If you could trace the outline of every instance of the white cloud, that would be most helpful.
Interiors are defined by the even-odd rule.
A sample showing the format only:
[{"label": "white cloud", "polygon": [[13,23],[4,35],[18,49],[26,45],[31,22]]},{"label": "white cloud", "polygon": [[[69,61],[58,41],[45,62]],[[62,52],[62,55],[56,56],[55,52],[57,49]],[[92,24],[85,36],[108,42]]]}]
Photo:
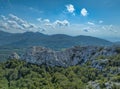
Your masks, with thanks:
[{"label": "white cloud", "polygon": [[46,23],[46,24],[50,23],[50,20],[48,19],[37,18],[37,22],[38,21],[41,23]]},{"label": "white cloud", "polygon": [[101,20],[98,22],[101,24],[104,22]]},{"label": "white cloud", "polygon": [[12,14],[9,14],[9,18],[7,19],[15,21],[20,24],[24,23],[28,23],[27,22],[20,18],[19,18],[16,16]]},{"label": "white cloud", "polygon": [[38,18],[37,21],[41,22],[40,25],[49,27],[60,26],[60,27],[63,26],[69,26],[69,24],[70,24],[68,20],[57,20],[53,22],[52,22],[48,19],[46,19]]},{"label": "white cloud", "polygon": [[84,7],[81,11],[81,15],[83,16],[87,16],[88,14],[88,12]]},{"label": "white cloud", "polygon": [[[34,29],[38,27],[36,26],[35,25],[28,22],[12,14],[9,14],[9,18],[8,23],[12,25],[16,25],[18,27],[19,27],[19,30],[21,27],[22,31],[24,28],[24,30],[29,29],[27,30],[32,29]],[[18,25],[19,25],[19,26],[18,26]]]},{"label": "white cloud", "polygon": [[96,25],[92,22],[88,22],[89,25]]},{"label": "white cloud", "polygon": [[45,23],[49,23],[51,21],[49,19],[45,19],[43,20]]},{"label": "white cloud", "polygon": [[35,25],[35,24],[30,23],[12,14],[9,14],[8,17],[2,16],[0,16],[0,17],[4,19],[2,20],[0,20],[0,27],[4,30],[6,30],[12,32],[19,32],[32,31],[38,31],[39,30],[40,32],[40,27]]},{"label": "white cloud", "polygon": [[7,23],[5,22],[3,23],[2,21],[0,24],[0,28],[3,29],[7,30],[6,29],[8,30],[9,28]]},{"label": "white cloud", "polygon": [[112,32],[116,33],[117,32],[116,29],[115,30],[113,25],[109,25],[107,29]]},{"label": "white cloud", "polygon": [[13,24],[13,22],[17,24],[25,29],[29,29],[36,28],[36,26],[35,25],[28,22],[12,14],[9,14],[9,18],[10,16],[9,21],[11,21]]},{"label": "white cloud", "polygon": [[71,4],[67,5],[66,4],[67,11],[71,13],[73,13],[75,10],[74,6]]},{"label": "white cloud", "polygon": [[15,21],[8,20],[7,23],[8,21],[7,25],[8,23],[9,28],[19,29],[23,29],[21,30],[25,29],[21,26]]},{"label": "white cloud", "polygon": [[42,18],[37,18],[37,21],[41,22],[42,20]]},{"label": "white cloud", "polygon": [[[41,32],[45,34],[51,34],[51,33],[54,34],[55,32],[56,34],[58,33],[58,34],[62,34],[62,32],[67,29],[70,26],[70,22],[68,20],[56,20],[52,22],[49,19],[42,19],[42,18],[39,19],[38,17],[37,21],[40,21],[40,23],[37,24],[41,27],[42,31]],[[56,32],[57,32],[57,33]]]},{"label": "white cloud", "polygon": [[65,20],[61,21],[59,20],[57,20],[53,23],[57,26],[61,26],[59,27],[64,26],[69,26],[70,22],[69,24],[69,21]]},{"label": "white cloud", "polygon": [[7,19],[4,15],[0,15],[0,18],[1,16],[2,20],[4,20],[4,21],[8,19],[8,17]]}]

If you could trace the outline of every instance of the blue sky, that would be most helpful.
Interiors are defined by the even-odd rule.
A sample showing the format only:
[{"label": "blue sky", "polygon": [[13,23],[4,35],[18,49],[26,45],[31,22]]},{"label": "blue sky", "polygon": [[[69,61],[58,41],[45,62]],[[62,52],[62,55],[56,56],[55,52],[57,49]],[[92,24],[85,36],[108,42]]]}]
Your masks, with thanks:
[{"label": "blue sky", "polygon": [[34,32],[39,31],[46,34],[66,34],[74,36],[77,35],[88,35],[103,38],[113,41],[120,41],[120,0],[0,0],[0,26],[1,30],[4,30],[10,32],[19,32],[32,31]]}]

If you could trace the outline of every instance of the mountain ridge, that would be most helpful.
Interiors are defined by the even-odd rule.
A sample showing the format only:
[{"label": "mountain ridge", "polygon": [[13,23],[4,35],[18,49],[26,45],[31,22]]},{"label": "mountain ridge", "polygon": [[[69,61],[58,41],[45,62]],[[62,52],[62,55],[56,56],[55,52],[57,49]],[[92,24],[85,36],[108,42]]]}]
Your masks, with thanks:
[{"label": "mountain ridge", "polygon": [[[4,46],[4,45],[8,46],[12,45],[10,46],[21,46],[25,47],[30,46],[37,46],[39,45],[51,48],[54,48],[52,49],[56,48],[60,49],[61,48],[66,48],[71,47],[77,45],[94,45],[103,46],[110,45],[113,43],[111,42],[100,38],[89,36],[80,35],[78,36],[71,36],[63,34],[61,34],[47,35],[37,32],[27,32],[23,33],[8,33],[11,35],[7,35],[5,36],[4,34],[4,37],[0,37],[1,40],[0,41],[1,45],[0,43],[0,46]],[[51,46],[56,46],[54,47]]]}]

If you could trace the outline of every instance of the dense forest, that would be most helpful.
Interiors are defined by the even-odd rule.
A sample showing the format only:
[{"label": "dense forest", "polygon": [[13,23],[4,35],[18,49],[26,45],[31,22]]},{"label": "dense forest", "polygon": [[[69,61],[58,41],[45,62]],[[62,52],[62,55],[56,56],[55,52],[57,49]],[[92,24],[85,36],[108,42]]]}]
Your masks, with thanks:
[{"label": "dense forest", "polygon": [[[52,67],[44,65],[37,65],[25,62],[26,61],[23,61],[15,59],[10,59],[7,61],[3,63],[0,63],[0,89],[98,89],[93,85],[98,84],[100,88],[101,89],[106,89],[107,86],[111,86],[112,89],[120,89],[120,84],[119,86],[120,78],[120,68],[119,70],[120,64],[120,54],[114,56],[108,57],[109,61],[107,64],[102,63],[103,68],[101,69],[95,68],[91,66],[91,61],[89,61],[86,63],[82,65],[79,65],[67,67]],[[99,56],[96,60],[101,60],[99,59],[104,58],[103,56]],[[93,81],[96,84],[92,84]],[[106,85],[107,84],[109,85]]]}]

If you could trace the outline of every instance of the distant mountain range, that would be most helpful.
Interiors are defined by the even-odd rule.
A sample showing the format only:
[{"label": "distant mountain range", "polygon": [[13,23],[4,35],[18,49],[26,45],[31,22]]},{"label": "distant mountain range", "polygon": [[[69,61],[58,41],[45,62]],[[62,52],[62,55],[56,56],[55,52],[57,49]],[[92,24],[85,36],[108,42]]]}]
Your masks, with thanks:
[{"label": "distant mountain range", "polygon": [[88,45],[101,46],[105,46],[112,45],[113,43],[109,41],[102,39],[94,37],[88,36],[82,36],[84,35],[76,36],[70,36],[62,34],[51,35],[47,35],[37,32],[33,32],[17,33],[9,33],[1,31],[0,32],[0,46],[15,47],[21,47],[19,48],[23,47],[36,46],[41,46],[48,47],[53,49],[57,49],[66,48],[77,45],[85,45],[83,46]]}]

